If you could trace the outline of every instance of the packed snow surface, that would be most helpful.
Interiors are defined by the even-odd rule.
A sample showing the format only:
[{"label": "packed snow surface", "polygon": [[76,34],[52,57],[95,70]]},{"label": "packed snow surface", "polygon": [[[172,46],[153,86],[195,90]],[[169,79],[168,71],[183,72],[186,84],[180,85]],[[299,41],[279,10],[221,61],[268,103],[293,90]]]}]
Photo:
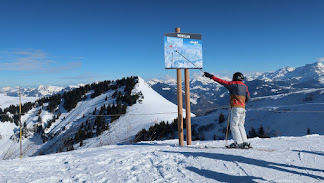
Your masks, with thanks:
[{"label": "packed snow surface", "polygon": [[225,141],[211,141],[199,142],[195,141],[192,146],[179,147],[176,140],[145,142],[129,145],[115,145],[84,149],[67,152],[41,156],[18,159],[0,161],[0,182],[14,183],[17,182],[32,182],[36,183],[51,182],[165,182],[276,182],[324,182],[324,136],[316,135],[300,137],[281,137],[266,139],[258,139],[260,138],[249,139],[254,148],[246,150],[238,149],[224,149]]}]

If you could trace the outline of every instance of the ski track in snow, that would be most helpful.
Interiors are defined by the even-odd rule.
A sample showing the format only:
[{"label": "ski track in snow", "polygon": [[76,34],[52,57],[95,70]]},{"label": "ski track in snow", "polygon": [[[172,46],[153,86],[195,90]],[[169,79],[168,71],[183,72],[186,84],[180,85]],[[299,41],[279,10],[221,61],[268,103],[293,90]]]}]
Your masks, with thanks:
[{"label": "ski track in snow", "polygon": [[94,148],[83,149],[62,153],[18,159],[0,161],[0,182],[12,183],[17,182],[31,182],[35,183],[52,182],[160,182],[306,182],[324,182],[324,136],[314,135],[300,137],[282,137],[267,139],[258,139],[260,138],[249,139],[255,148],[262,149],[275,149],[275,151],[269,152],[252,149],[246,150],[237,149],[209,148],[207,147],[223,147],[226,141],[216,141],[194,142],[195,145],[188,147],[179,147],[176,140],[145,142],[138,143],[130,145],[117,145],[105,146]]}]

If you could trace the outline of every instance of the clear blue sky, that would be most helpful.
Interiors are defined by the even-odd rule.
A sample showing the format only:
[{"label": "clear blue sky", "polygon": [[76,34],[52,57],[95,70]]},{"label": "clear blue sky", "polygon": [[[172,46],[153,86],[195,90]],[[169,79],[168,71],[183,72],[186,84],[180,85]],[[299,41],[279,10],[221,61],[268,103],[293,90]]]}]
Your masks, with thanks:
[{"label": "clear blue sky", "polygon": [[[145,79],[162,78],[167,75],[175,76],[175,70],[164,70],[163,33],[174,32],[174,27],[180,27],[182,32],[201,33],[203,41],[204,70],[219,74],[227,74],[239,71],[245,73],[261,71],[272,71],[287,66],[297,67],[324,59],[324,1],[318,0],[245,0],[171,1],[167,0],[141,1],[132,1],[64,0],[0,1],[0,86],[35,86],[40,84],[59,85],[65,85],[120,78],[125,76],[138,75]],[[199,72],[191,70],[191,74]]]}]

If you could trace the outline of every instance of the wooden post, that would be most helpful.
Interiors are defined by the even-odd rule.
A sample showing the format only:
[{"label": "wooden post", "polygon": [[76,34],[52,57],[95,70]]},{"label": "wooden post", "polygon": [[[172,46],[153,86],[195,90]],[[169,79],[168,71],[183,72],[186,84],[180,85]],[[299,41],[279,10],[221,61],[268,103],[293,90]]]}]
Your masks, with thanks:
[{"label": "wooden post", "polygon": [[191,134],[191,119],[190,112],[191,114],[190,103],[190,94],[189,77],[189,69],[185,69],[185,93],[186,109],[186,133],[187,141],[187,145],[191,145],[191,139],[192,141]]},{"label": "wooden post", "polygon": [[20,159],[22,159],[22,130],[21,115],[21,95],[20,86],[19,89],[19,118],[20,132]]},{"label": "wooden post", "polygon": [[175,28],[175,32],[178,33],[180,33],[180,28]]},{"label": "wooden post", "polygon": [[[178,107],[178,131],[179,141],[179,145],[182,146],[184,145],[183,125],[183,108],[182,89],[181,69],[177,69],[177,89]],[[175,31],[178,33],[180,33],[180,28],[176,28]]]}]

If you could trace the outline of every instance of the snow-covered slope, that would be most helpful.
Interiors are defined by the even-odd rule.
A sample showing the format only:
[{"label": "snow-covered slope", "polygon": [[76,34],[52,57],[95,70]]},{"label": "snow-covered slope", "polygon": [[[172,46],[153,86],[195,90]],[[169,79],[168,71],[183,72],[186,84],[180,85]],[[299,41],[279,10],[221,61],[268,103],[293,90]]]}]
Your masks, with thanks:
[{"label": "snow-covered slope", "polygon": [[[33,129],[35,125],[39,125],[39,119],[42,119],[42,124],[45,128],[49,122],[53,117],[57,118],[54,123],[52,123],[50,127],[45,129],[46,136],[48,137],[48,141],[45,143],[42,142],[41,135],[34,133],[26,138],[23,138],[23,147],[24,155],[37,155],[57,152],[64,144],[68,140],[75,137],[75,133],[78,132],[80,126],[86,124],[87,121],[93,122],[97,115],[93,115],[93,111],[95,110],[99,111],[101,107],[111,105],[116,103],[116,98],[112,97],[116,90],[114,89],[106,92],[94,98],[91,97],[94,91],[89,91],[84,97],[86,99],[79,102],[75,108],[68,112],[64,109],[62,101],[55,114],[51,113],[46,110],[48,103],[46,103],[33,109],[26,114],[22,116],[22,121],[27,124],[27,128]],[[164,98],[153,90],[142,78],[138,78],[138,82],[132,91],[133,94],[141,93],[142,97],[137,102],[131,106],[127,107],[127,112],[112,123],[109,123],[109,130],[104,132],[100,136],[84,141],[84,146],[81,148],[93,147],[110,144],[126,143],[131,141],[138,131],[151,126],[162,121],[168,121],[170,122],[177,117],[177,106]],[[18,156],[19,152],[19,146],[11,142],[14,140],[8,139],[1,139],[0,141],[11,145],[5,149],[4,148],[0,149],[0,156],[2,159],[7,152],[12,156],[6,157],[7,158],[13,158]],[[7,129],[12,136],[19,128],[15,126],[14,128]],[[117,89],[120,91],[124,91],[123,87]],[[74,148],[80,148],[77,144]],[[106,121],[110,119],[108,115]],[[4,125],[0,122],[0,126]],[[59,112],[59,117],[56,116]]]},{"label": "snow-covered slope", "polygon": [[[132,106],[128,107],[127,113],[111,124],[110,129],[98,137],[86,140],[84,144],[83,148],[96,147],[102,145],[116,144],[120,143],[131,142],[136,134],[138,132],[144,128],[148,129],[151,126],[162,121],[166,121],[170,122],[177,117],[177,106],[164,98],[156,92],[140,77],[138,83],[132,92],[135,93],[141,92],[145,98],[140,99],[140,101]],[[185,111],[183,111],[184,116],[185,118]]]},{"label": "snow-covered slope", "polygon": [[20,159],[8,160],[0,160],[0,182],[45,182],[49,183],[54,182],[234,182],[245,182],[249,183],[258,182],[312,183],[324,181],[324,136],[314,135],[301,137],[283,137],[267,139],[262,139],[256,138],[251,140],[254,149],[245,150],[235,149],[223,149],[226,141],[217,141],[195,142],[195,145],[188,147],[179,147],[176,140],[148,142],[139,143],[131,145],[116,145],[85,149],[62,153]]},{"label": "snow-covered slope", "polygon": [[[0,159],[6,159],[12,157],[12,156],[17,149],[18,145],[18,140],[16,139],[12,139],[13,132],[18,130],[17,126],[13,123],[7,122],[3,123],[0,123],[0,143],[1,151],[0,149],[1,157]],[[0,179],[1,181],[1,177]]]}]

